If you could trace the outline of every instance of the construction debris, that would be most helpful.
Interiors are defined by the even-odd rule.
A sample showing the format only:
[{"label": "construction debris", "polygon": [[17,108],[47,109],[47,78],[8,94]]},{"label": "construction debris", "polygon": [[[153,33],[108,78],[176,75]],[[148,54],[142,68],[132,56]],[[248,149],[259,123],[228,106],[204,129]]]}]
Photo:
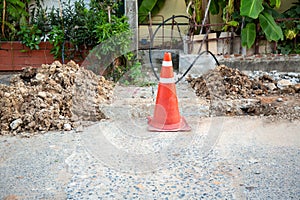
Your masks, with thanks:
[{"label": "construction debris", "polygon": [[273,116],[275,115],[280,118],[293,119],[300,118],[299,110],[300,106],[300,96],[299,83],[293,83],[289,80],[283,79],[276,79],[266,73],[260,76],[254,76],[250,77],[237,69],[230,68],[226,66],[221,65],[201,76],[196,78],[188,77],[187,80],[195,91],[196,95],[200,97],[205,98],[211,101],[211,116],[217,116],[228,115],[232,116],[237,115],[244,115]]},{"label": "construction debris", "polygon": [[10,134],[16,135],[21,132],[27,132],[31,133],[38,132],[43,132],[51,130],[63,130],[67,131],[78,126],[78,121],[83,120],[89,120],[93,121],[105,118],[104,114],[99,110],[99,104],[110,99],[112,95],[113,84],[102,77],[96,75],[90,71],[80,67],[75,62],[71,61],[64,65],[56,61],[50,65],[44,64],[39,68],[35,68],[29,67],[24,69],[22,73],[17,75],[11,79],[11,85],[6,85],[0,84],[0,117],[1,121],[0,125],[1,135]]}]

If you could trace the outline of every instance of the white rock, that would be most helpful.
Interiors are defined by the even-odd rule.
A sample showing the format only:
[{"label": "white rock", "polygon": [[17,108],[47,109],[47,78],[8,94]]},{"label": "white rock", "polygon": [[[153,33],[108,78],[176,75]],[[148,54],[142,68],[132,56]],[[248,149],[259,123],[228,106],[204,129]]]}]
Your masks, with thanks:
[{"label": "white rock", "polygon": [[22,94],[25,94],[27,92],[27,88],[23,87],[20,87],[19,89]]},{"label": "white rock", "polygon": [[22,119],[18,118],[20,119],[17,119],[10,123],[10,128],[13,130],[17,129],[23,122]]},{"label": "white rock", "polygon": [[289,71],[288,76],[293,77],[298,77],[299,75],[299,74],[294,72],[290,72]]},{"label": "white rock", "polygon": [[292,82],[288,80],[284,79],[281,80],[277,82],[277,86],[279,89],[283,89],[288,87],[293,84],[292,83]]},{"label": "white rock", "polygon": [[70,131],[72,128],[70,124],[69,123],[65,123],[67,124],[64,124],[64,130],[66,131]]},{"label": "white rock", "polygon": [[277,98],[277,102],[283,102],[283,98]]},{"label": "white rock", "polygon": [[43,80],[45,77],[45,75],[41,73],[37,73],[35,78],[38,80]]},{"label": "white rock", "polygon": [[270,74],[274,75],[277,74],[277,70],[274,70],[270,71]]},{"label": "white rock", "polygon": [[47,94],[46,92],[42,91],[40,92],[38,92],[38,96],[42,98],[46,98]]},{"label": "white rock", "polygon": [[55,73],[56,68],[56,64],[54,63],[52,63],[49,69],[49,73],[51,74]]},{"label": "white rock", "polygon": [[270,90],[272,91],[276,89],[277,88],[275,84],[273,83],[265,83],[264,85]]}]

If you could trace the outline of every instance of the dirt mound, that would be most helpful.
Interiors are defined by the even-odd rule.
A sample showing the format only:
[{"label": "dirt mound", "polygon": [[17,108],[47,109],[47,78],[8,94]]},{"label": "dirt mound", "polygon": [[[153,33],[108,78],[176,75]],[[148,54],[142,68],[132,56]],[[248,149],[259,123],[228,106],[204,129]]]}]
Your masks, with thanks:
[{"label": "dirt mound", "polygon": [[187,80],[195,91],[196,95],[207,99],[211,101],[211,115],[215,116],[230,115],[251,115],[276,116],[280,118],[295,119],[300,117],[299,111],[300,109],[300,100],[299,96],[300,88],[300,83],[292,84],[286,80],[275,80],[270,76],[266,74],[253,79],[238,70],[221,65],[201,76],[196,78],[188,77]]},{"label": "dirt mound", "polygon": [[106,117],[99,111],[99,103],[109,100],[112,94],[113,84],[109,81],[105,80],[104,77],[97,76],[92,72],[78,66],[75,62],[71,61],[64,65],[56,61],[50,65],[44,64],[39,68],[35,68],[29,67],[24,69],[22,73],[17,75],[11,79],[11,85],[6,85],[0,84],[0,113],[1,123],[0,125],[1,135],[8,134],[15,134],[26,132],[30,133],[47,131],[52,130],[70,130],[78,125],[77,122],[80,120],[98,120]]}]

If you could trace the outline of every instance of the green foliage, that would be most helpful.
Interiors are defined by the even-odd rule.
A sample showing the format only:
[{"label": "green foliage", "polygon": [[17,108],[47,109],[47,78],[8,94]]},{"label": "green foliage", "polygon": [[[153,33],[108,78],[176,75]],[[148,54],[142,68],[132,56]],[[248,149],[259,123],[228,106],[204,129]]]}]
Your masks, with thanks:
[{"label": "green foliage", "polygon": [[[115,58],[108,67],[106,77],[111,77],[113,81],[117,81],[130,69],[130,65],[133,55],[133,54],[130,50],[132,32],[130,30],[127,17],[123,16],[119,17],[115,15],[111,15],[110,19],[106,11],[101,9],[96,12],[97,20],[95,23],[93,32],[97,42],[99,45],[93,49],[93,54],[100,60]],[[111,6],[117,8],[113,3]],[[102,66],[103,68],[108,66]]]},{"label": "green foliage", "polygon": [[283,41],[277,46],[279,47],[277,47],[280,53],[283,54],[300,54],[300,45],[299,41],[298,43],[293,43],[290,41]]},{"label": "green foliage", "polygon": [[[254,36],[262,34],[270,41],[276,41],[283,40],[283,32],[281,28],[274,20],[280,15],[273,9],[280,7],[281,0],[231,0],[227,1],[223,0],[212,0],[211,4],[210,9],[214,14],[219,14],[218,10],[222,9],[223,13],[223,20],[225,23],[223,30],[227,31],[229,27],[238,27],[241,22],[243,22],[245,26],[241,33],[242,45],[249,48],[254,44],[255,38]],[[256,33],[256,28],[255,24],[259,24],[262,32]]]},{"label": "green foliage", "polygon": [[153,16],[159,12],[159,11],[163,6],[165,2],[165,0],[143,0],[139,1],[138,15],[138,19],[139,23],[145,22],[148,17],[149,12],[150,12],[152,16]]},{"label": "green foliage", "polygon": [[29,1],[30,0],[3,0],[1,4],[0,3],[1,17],[1,40],[12,40],[16,39],[20,26],[20,21],[29,16],[26,10],[26,6]]},{"label": "green foliage", "polygon": [[259,14],[264,10],[263,4],[263,0],[241,0],[241,4],[240,11],[241,16],[245,16],[249,17],[253,19],[257,19]]},{"label": "green foliage", "polygon": [[[131,42],[129,37],[131,36],[131,32],[129,29],[129,25],[127,22],[127,18],[124,16],[120,18],[118,18],[114,16],[112,16],[111,23],[105,22],[107,23],[97,24],[94,31],[96,34],[96,38],[98,39],[98,43],[102,43],[105,42],[101,47],[103,51],[104,55],[105,54],[109,51],[119,51],[117,52],[122,54],[121,55],[127,51]],[[101,13],[98,14],[102,15]]]},{"label": "green foliage", "polygon": [[43,9],[39,0],[36,0],[35,2],[35,6],[33,6],[29,7],[30,15],[30,19],[32,20],[28,23],[32,24],[37,25],[37,27],[43,32],[43,36],[51,30],[51,25],[49,21],[48,14],[49,16],[47,9]]},{"label": "green foliage", "polygon": [[293,3],[295,5],[293,6],[289,9],[286,11],[285,10],[284,16],[294,18],[299,18],[300,14],[300,0],[297,1],[299,2]]},{"label": "green foliage", "polygon": [[[51,52],[56,58],[72,59],[80,50],[91,49],[95,49],[95,55],[99,58],[97,64],[105,68],[108,64],[107,77],[111,76],[116,81],[127,71],[133,68],[132,80],[136,78],[138,73],[138,66],[133,54],[130,49],[132,33],[129,28],[128,20],[121,12],[121,1],[117,0],[91,0],[88,7],[85,5],[83,0],[79,0],[73,3],[62,1],[61,8],[53,8],[48,11],[41,7],[40,0],[36,0],[36,5],[30,8],[26,7],[29,0],[5,0],[7,3],[8,15],[5,16],[4,27],[6,28],[2,35],[5,35],[1,39],[21,40],[23,44],[27,46],[31,49],[38,49],[41,40],[48,41],[54,46]],[[14,33],[15,37],[7,37],[9,33]],[[161,0],[157,6],[162,6]],[[5,9],[1,3],[0,8]]]},{"label": "green foliage", "polygon": [[[255,0],[251,1],[247,0],[241,0],[241,5],[240,10],[241,16],[248,18],[248,23],[257,23],[257,18],[263,32],[265,36],[268,41],[276,41],[283,40],[283,34],[282,30],[280,26],[276,24],[275,19],[276,16],[278,16],[277,12],[272,8],[280,6],[281,1],[279,0],[273,0],[269,1],[263,0]],[[243,46],[247,46],[249,49],[254,43],[253,38],[249,40],[249,36],[250,35],[244,33],[250,31],[249,29],[252,27],[251,33],[256,35],[256,26],[246,26],[246,30],[242,35],[242,44]]]},{"label": "green foliage", "polygon": [[[295,19],[291,20],[287,20],[283,21],[280,25],[284,33],[285,40],[281,41],[278,42],[278,48],[280,53],[285,54],[295,53],[299,54],[300,52],[300,39],[298,35],[299,35],[300,31],[300,20],[298,19]],[[283,17],[288,18],[299,18],[300,14],[300,0],[297,1],[299,2],[294,3],[294,6],[293,6],[289,9],[283,13]]]},{"label": "green foliage", "polygon": [[141,80],[139,80],[143,77],[142,73],[141,69],[142,71],[142,66],[140,62],[136,61],[132,66],[130,70],[130,73],[131,83],[135,85],[136,84],[142,83],[141,82]]},{"label": "green foliage", "polygon": [[137,60],[134,60],[133,64],[130,66],[129,73],[128,75],[122,76],[125,78],[120,81],[121,84],[129,85],[133,85],[144,86],[148,84],[144,81],[143,80],[144,76],[142,72],[142,67],[141,63]]},{"label": "green foliage", "polygon": [[231,21],[226,22],[226,23],[222,29],[222,30],[227,31],[229,27],[237,27],[239,24],[239,22],[233,20]]},{"label": "green foliage", "polygon": [[41,40],[41,37],[42,31],[38,29],[37,25],[31,25],[33,26],[26,25],[22,25],[21,28],[21,30],[16,34],[20,36],[21,42],[32,50],[37,49],[39,49],[39,44]]},{"label": "green foliage", "polygon": [[222,29],[224,31],[228,31],[228,29],[233,27],[234,28],[238,27],[240,23],[239,23],[238,19],[239,21],[239,13],[237,13],[236,8],[237,10],[237,5],[235,1],[233,0],[228,0],[230,1],[224,0],[212,0],[210,6],[209,11],[214,15],[219,14],[220,10],[222,11],[222,17],[225,24]]},{"label": "green foliage", "polygon": [[224,7],[223,12],[223,20],[226,22],[228,22],[231,17],[232,13],[233,15],[234,9],[234,0],[228,0],[228,4]]},{"label": "green foliage", "polygon": [[219,14],[220,10],[222,10],[222,13],[224,8],[225,8],[227,4],[227,0],[212,0],[210,6],[209,10],[212,15],[216,15]]},{"label": "green foliage", "polygon": [[276,23],[273,17],[268,13],[264,11],[265,12],[260,13],[259,18],[260,25],[265,34],[266,37],[268,41],[278,41],[279,39],[283,40],[283,36],[282,29]]},{"label": "green foliage", "polygon": [[51,48],[51,53],[53,54],[55,58],[60,58],[61,54],[61,51],[64,44],[65,39],[65,35],[63,30],[58,26],[53,26],[52,30],[49,33],[49,41],[53,46],[52,50]]},{"label": "green foliage", "polygon": [[212,15],[217,15],[219,12],[220,8],[218,0],[212,0],[210,6],[209,10]]},{"label": "green foliage", "polygon": [[254,44],[256,36],[256,25],[253,23],[248,23],[244,29],[243,28],[241,35],[242,33],[242,44],[243,46],[247,46],[249,49]]},{"label": "green foliage", "polygon": [[281,0],[270,0],[270,6],[272,7],[279,8],[281,4]]},{"label": "green foliage", "polygon": [[204,11],[202,7],[202,0],[194,0],[194,9],[193,7],[192,12],[189,13],[192,14],[191,16],[195,15],[195,20],[197,24],[201,24],[204,17]]}]

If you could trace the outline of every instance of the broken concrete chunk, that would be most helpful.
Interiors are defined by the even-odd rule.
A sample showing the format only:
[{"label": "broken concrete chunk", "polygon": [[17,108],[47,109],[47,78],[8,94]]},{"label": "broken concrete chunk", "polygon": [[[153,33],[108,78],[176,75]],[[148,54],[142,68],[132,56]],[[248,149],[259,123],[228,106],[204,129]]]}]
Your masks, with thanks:
[{"label": "broken concrete chunk", "polygon": [[64,124],[64,131],[69,131],[73,128],[72,127],[69,123],[65,123],[67,124]]},{"label": "broken concrete chunk", "polygon": [[47,93],[43,91],[39,92],[38,91],[38,96],[44,99],[47,97]]},{"label": "broken concrete chunk", "polygon": [[[24,69],[22,73],[17,75],[11,79],[9,86],[0,84],[0,112],[1,116],[0,129],[0,135],[5,134],[19,134],[23,132],[27,132],[31,133],[39,131],[60,130],[71,130],[76,127],[76,120],[99,120],[105,117],[101,111],[96,110],[101,103],[112,97],[112,90],[114,86],[111,82],[106,80],[104,77],[98,76],[91,71],[80,67],[74,61],[65,64],[55,61],[50,65],[44,64],[39,68],[35,68],[29,67]],[[83,83],[79,86],[75,83],[77,82]],[[72,116],[80,116],[76,118]]]},{"label": "broken concrete chunk", "polygon": [[13,130],[17,129],[23,122],[22,119],[17,119],[13,121],[10,123],[10,128]]},{"label": "broken concrete chunk", "polygon": [[35,77],[38,81],[39,79],[39,81],[44,79],[45,77],[45,75],[41,73],[37,73]]},{"label": "broken concrete chunk", "polygon": [[300,82],[299,84],[295,84],[294,87],[296,93],[300,93]]},{"label": "broken concrete chunk", "polygon": [[282,89],[286,89],[288,87],[292,85],[292,82],[288,80],[284,79],[280,80],[277,82],[277,87],[282,90]]},{"label": "broken concrete chunk", "polygon": [[278,88],[276,86],[274,83],[264,83],[264,85],[271,91],[273,91]]}]

